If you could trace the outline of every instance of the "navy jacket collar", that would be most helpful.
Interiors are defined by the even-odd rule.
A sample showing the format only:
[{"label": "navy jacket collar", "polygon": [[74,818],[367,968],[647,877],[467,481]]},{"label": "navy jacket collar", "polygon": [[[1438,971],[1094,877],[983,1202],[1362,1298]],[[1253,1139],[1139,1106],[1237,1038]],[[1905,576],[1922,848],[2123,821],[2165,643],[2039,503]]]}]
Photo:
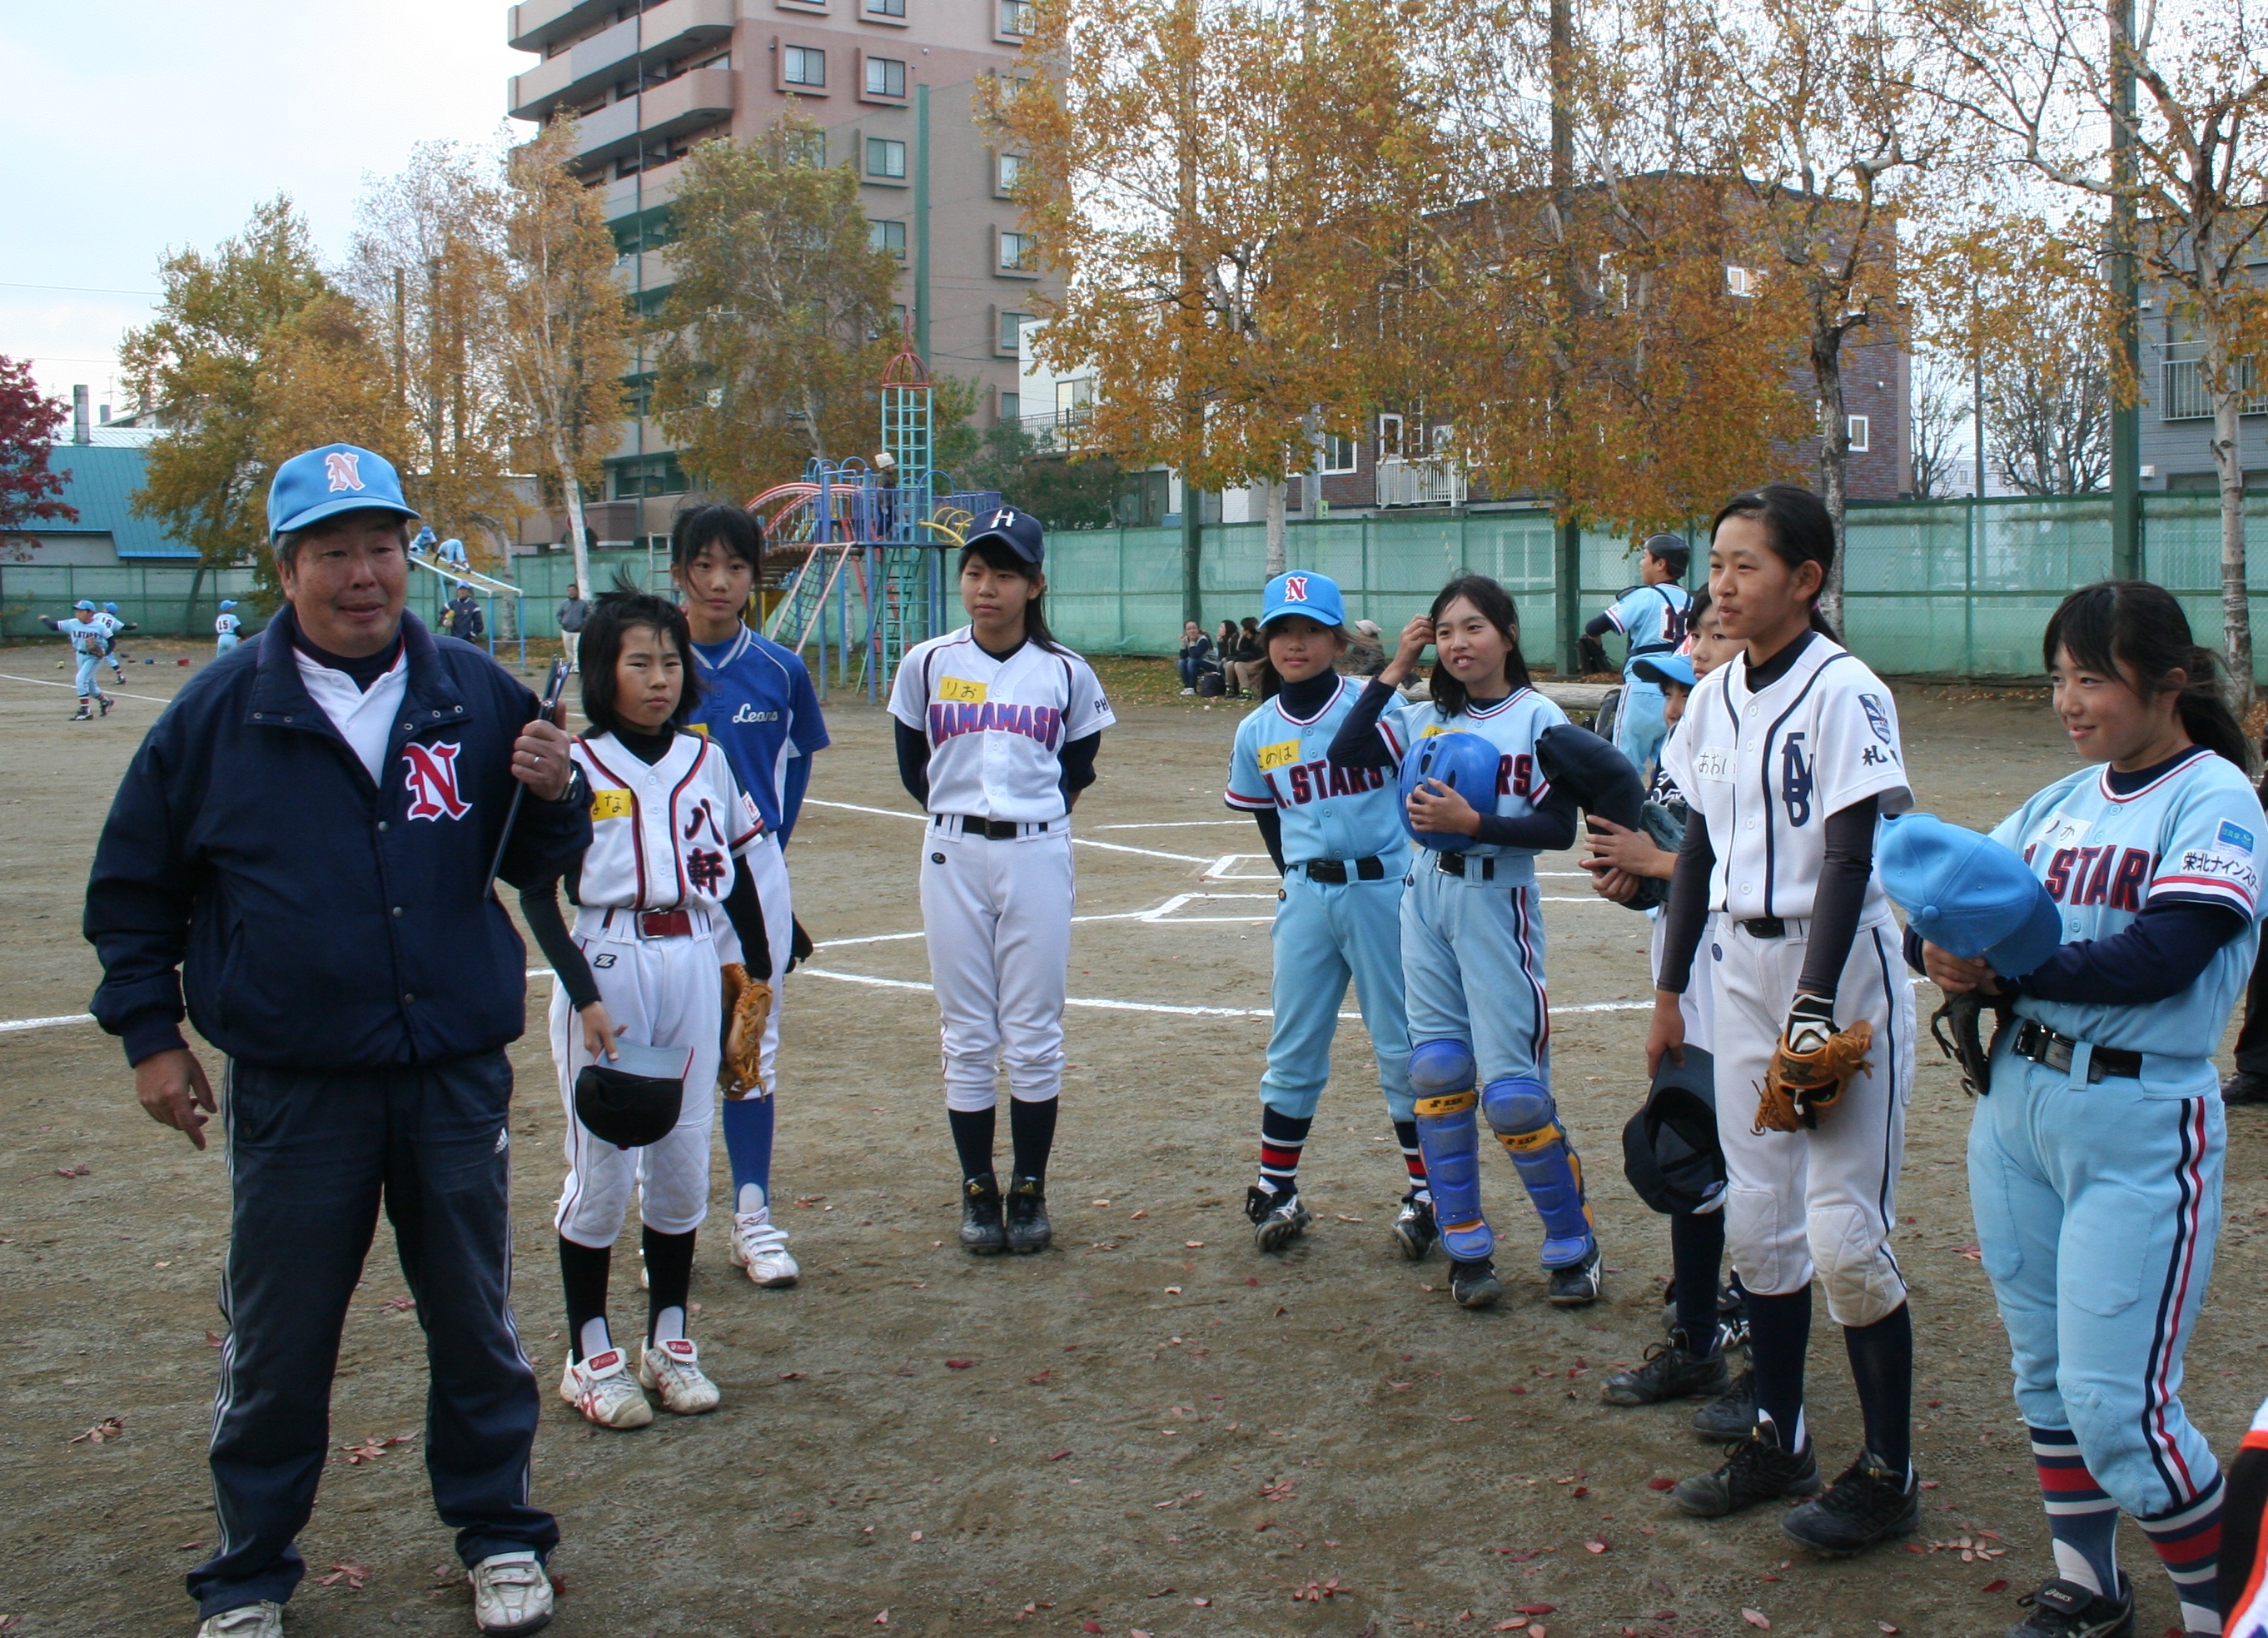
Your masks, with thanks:
[{"label": "navy jacket collar", "polygon": [[[288,603],[281,606],[262,633],[249,707],[252,720],[328,728],[328,719],[307,693],[293,653],[297,626],[295,614]],[[418,709],[405,713],[409,721],[436,724],[460,720],[466,713],[460,693],[440,657],[439,648],[429,629],[410,611],[403,611],[401,631],[409,666],[407,700]]]}]

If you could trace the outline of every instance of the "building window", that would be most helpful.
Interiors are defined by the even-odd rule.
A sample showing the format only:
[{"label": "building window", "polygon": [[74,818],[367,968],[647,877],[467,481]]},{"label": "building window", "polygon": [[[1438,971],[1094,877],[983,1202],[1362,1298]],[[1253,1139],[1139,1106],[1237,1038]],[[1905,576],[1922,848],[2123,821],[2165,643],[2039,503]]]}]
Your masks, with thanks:
[{"label": "building window", "polygon": [[1754,297],[1757,290],[1757,275],[1756,270],[1735,264],[1727,264],[1725,270],[1727,292],[1732,295],[1743,298]]},{"label": "building window", "polygon": [[1012,311],[1000,311],[998,314],[997,349],[1003,353],[1017,353],[1020,350],[1021,327],[1033,316],[1027,313]]},{"label": "building window", "polygon": [[817,168],[827,165],[827,139],[825,131],[803,128],[791,128],[782,134],[784,155],[790,162]]},{"label": "building window", "polygon": [[785,83],[791,85],[822,87],[826,85],[826,55],[823,49],[790,45],[783,48],[783,74]]},{"label": "building window", "polygon": [[1404,422],[1401,414],[1383,413],[1378,418],[1377,448],[1380,458],[1399,458],[1403,453]]},{"label": "building window", "polygon": [[906,16],[905,0],[865,0],[865,11],[871,16],[902,18]]},{"label": "building window", "polygon": [[1851,452],[1867,452],[1870,447],[1870,417],[1864,416],[1851,416],[1846,417],[1847,447]]},{"label": "building window", "polygon": [[887,252],[901,260],[904,259],[906,253],[906,224],[902,220],[872,220],[870,224],[870,247],[875,250]]},{"label": "building window", "polygon": [[1055,386],[1056,417],[1058,424],[1067,425],[1084,421],[1090,414],[1094,399],[1094,378],[1080,378],[1073,380],[1057,381]]},{"label": "building window", "polygon": [[686,491],[688,486],[676,454],[673,453],[622,462],[613,467],[611,491],[615,499],[631,499]]},{"label": "building window", "polygon": [[1334,433],[1326,433],[1323,439],[1323,456],[1322,470],[1325,475],[1352,474],[1358,470],[1357,446],[1354,439]]},{"label": "building window", "polygon": [[1004,153],[997,156],[997,191],[1004,196],[1010,193],[1020,180],[1025,161],[1022,156]]},{"label": "building window", "polygon": [[870,137],[866,141],[866,167],[868,175],[902,181],[906,175],[907,144],[902,140]]},{"label": "building window", "polygon": [[1003,230],[998,236],[998,268],[1006,271],[1029,272],[1036,266],[1036,238],[1031,233]]},{"label": "building window", "polygon": [[1004,424],[1013,424],[1020,420],[1020,393],[1003,390],[998,396],[998,420]]},{"label": "building window", "polygon": [[1021,37],[1030,33],[1034,21],[1034,6],[1029,0],[998,0],[998,30],[1001,34]]},{"label": "building window", "polygon": [[865,61],[865,93],[871,97],[902,99],[906,95],[905,63],[900,60],[869,56]]}]

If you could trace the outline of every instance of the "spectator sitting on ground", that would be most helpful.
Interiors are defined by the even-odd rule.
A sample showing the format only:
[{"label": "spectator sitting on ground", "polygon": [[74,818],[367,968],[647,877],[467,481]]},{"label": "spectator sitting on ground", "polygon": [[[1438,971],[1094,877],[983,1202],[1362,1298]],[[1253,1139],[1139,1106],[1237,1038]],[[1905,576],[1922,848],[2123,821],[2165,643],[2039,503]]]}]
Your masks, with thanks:
[{"label": "spectator sitting on ground", "polygon": [[1204,672],[1220,668],[1214,657],[1213,644],[1196,621],[1186,621],[1184,626],[1182,644],[1177,660],[1177,667],[1182,685],[1182,693],[1186,696],[1197,693],[1199,676]]},{"label": "spectator sitting on ground", "polygon": [[1263,672],[1265,668],[1265,652],[1259,634],[1257,618],[1248,616],[1234,634],[1233,652],[1225,653],[1223,665],[1225,692],[1231,697],[1244,694],[1257,697],[1261,693]]}]

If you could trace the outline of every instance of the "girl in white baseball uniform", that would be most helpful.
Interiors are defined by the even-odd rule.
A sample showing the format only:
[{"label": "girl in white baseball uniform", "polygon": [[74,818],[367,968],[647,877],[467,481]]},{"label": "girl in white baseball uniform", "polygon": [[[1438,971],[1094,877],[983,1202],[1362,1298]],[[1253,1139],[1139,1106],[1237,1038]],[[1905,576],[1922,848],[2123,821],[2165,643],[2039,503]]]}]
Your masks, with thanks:
[{"label": "girl in white baseball uniform", "polygon": [[[1712,528],[1710,587],[1721,631],[1746,646],[1695,686],[1663,764],[1691,808],[1670,889],[1647,1053],[1649,1070],[1685,1040],[1682,995],[1691,981],[1711,985],[1719,1132],[1727,1160],[1726,1232],[1732,1262],[1746,1291],[1757,1426],[1720,1469],[1681,1482],[1672,1497],[1689,1512],[1713,1517],[1784,1495],[1812,1496],[1822,1487],[1802,1411],[1814,1270],[1845,1337],[1864,1417],[1866,1449],[1829,1489],[1785,1515],[1784,1530],[1823,1555],[1850,1555],[1918,1527],[1918,1493],[1909,1455],[1912,1332],[1904,1281],[1889,1244],[1913,1063],[1913,1004],[1894,922],[1874,867],[1877,821],[1912,806],[1891,693],[1842,646],[1815,605],[1836,547],[1831,517],[1815,494],[1776,483],[1733,498]],[[1778,1047],[1807,1051],[1860,1019],[1874,1029],[1868,1067],[1804,1131],[1760,1131],[1753,1097]]]},{"label": "girl in white baseball uniform", "polygon": [[[902,783],[932,815],[924,838],[919,890],[941,1029],[948,1116],[964,1176],[961,1243],[974,1254],[1040,1251],[1051,1238],[1043,1195],[1064,1066],[1063,1031],[1074,883],[1067,817],[1079,791],[1091,784],[1101,731],[1116,721],[1091,667],[1049,636],[1042,615],[1044,535],[1035,518],[1005,506],[981,521],[960,553],[960,589],[971,624],[913,647],[900,663],[890,697]],[[998,1075],[1004,1065],[1009,1080],[1013,1171],[1005,1203],[993,1165]]]},{"label": "girl in white baseball uniform", "polygon": [[[720,957],[763,979],[772,971],[761,904],[740,857],[763,839],[762,819],[711,741],[684,727],[699,701],[686,618],[675,605],[651,595],[621,594],[600,598],[582,636],[584,709],[592,728],[570,748],[591,793],[593,840],[565,884],[578,911],[570,934],[552,882],[522,893],[526,919],[556,974],[549,1015],[549,1037],[568,1116],[566,1154],[570,1169],[556,1214],[571,1347],[560,1395],[595,1424],[620,1429],[645,1426],[653,1417],[641,1385],[678,1414],[707,1412],[720,1399],[684,1329],[696,1232],[707,1210],[712,1118],[725,1020]],[[641,1044],[691,1049],[680,1115],[667,1135],[639,1149],[621,1148],[595,1136],[576,1118],[575,1081],[619,1037]],[[621,1230],[636,1180],[649,1288],[647,1331],[634,1375],[609,1332],[606,1311],[611,1249]]]}]

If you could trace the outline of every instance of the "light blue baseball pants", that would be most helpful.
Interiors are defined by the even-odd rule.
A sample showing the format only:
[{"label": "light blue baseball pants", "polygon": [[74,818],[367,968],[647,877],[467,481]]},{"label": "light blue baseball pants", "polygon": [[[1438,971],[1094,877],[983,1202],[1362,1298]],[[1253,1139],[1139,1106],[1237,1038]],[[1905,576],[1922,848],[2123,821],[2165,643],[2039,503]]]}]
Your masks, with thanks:
[{"label": "light blue baseball pants", "polygon": [[1456,877],[1437,869],[1431,852],[1418,855],[1403,903],[1401,932],[1410,1039],[1414,1043],[1441,1039],[1464,1041],[1473,1051],[1480,1087],[1512,1075],[1549,1081],[1548,1015],[1544,985],[1544,932],[1539,894],[1524,855],[1514,868],[1529,879],[1518,885]]},{"label": "light blue baseball pants", "polygon": [[1668,730],[1665,717],[1666,696],[1660,684],[1631,679],[1626,681],[1620,696],[1614,727],[1614,744],[1633,764],[1642,779],[1649,778]]},{"label": "light blue baseball pants", "polygon": [[1407,1078],[1410,1037],[1405,1017],[1401,936],[1403,877],[1395,874],[1375,882],[1313,882],[1296,867],[1285,874],[1271,932],[1274,965],[1271,995],[1274,1018],[1260,1095],[1263,1104],[1296,1118],[1312,1118],[1329,1075],[1330,1051],[1342,1004],[1351,978],[1375,1056],[1380,1082],[1392,1120],[1412,1119],[1412,1101]]}]

